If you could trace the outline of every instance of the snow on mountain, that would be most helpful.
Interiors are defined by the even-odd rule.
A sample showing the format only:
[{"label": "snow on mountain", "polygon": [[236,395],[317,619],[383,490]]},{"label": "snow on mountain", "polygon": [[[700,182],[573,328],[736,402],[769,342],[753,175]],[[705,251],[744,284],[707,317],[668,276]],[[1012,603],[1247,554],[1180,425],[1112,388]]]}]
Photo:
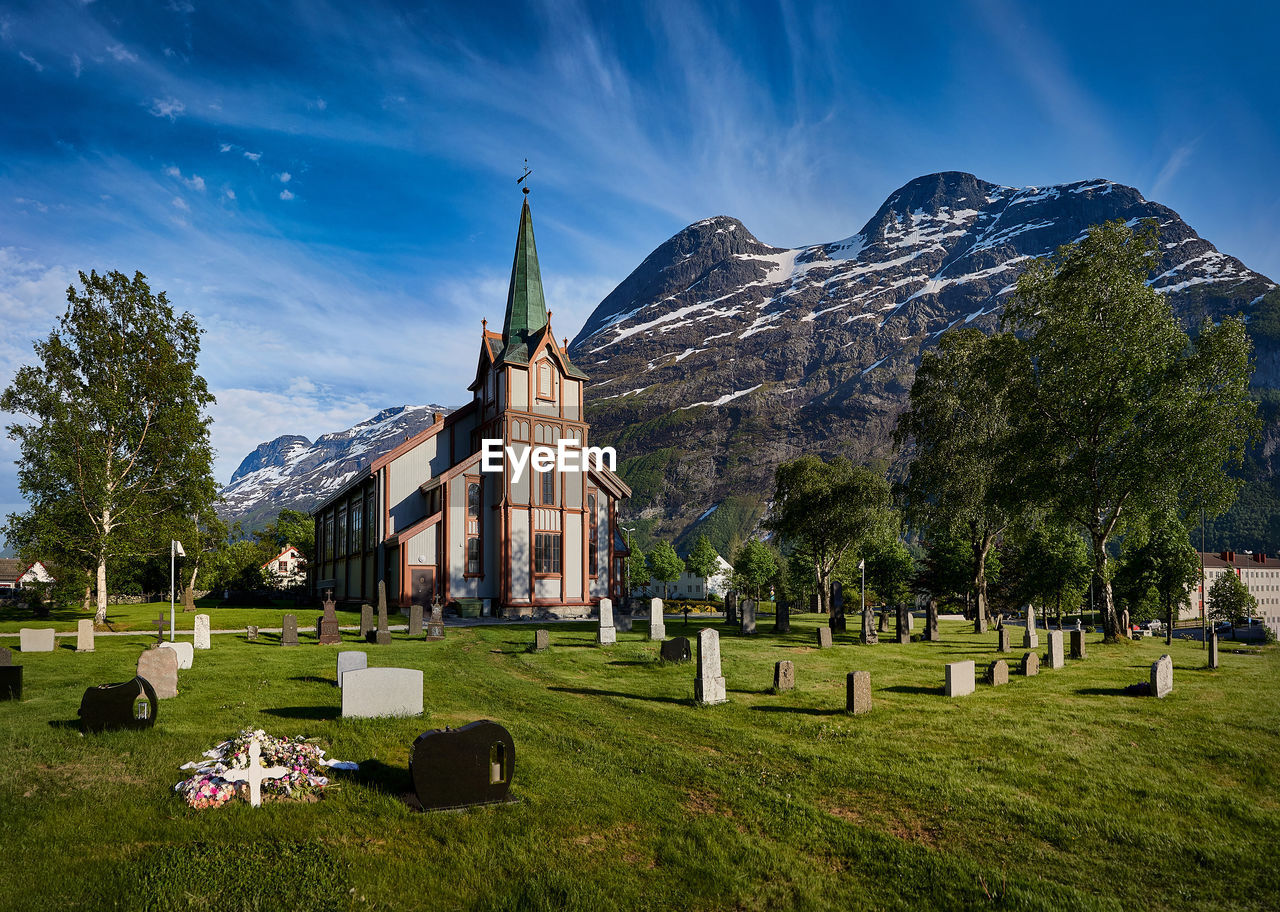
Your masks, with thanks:
[{"label": "snow on mountain", "polygon": [[302,436],[285,435],[260,445],[244,459],[222,491],[218,511],[225,520],[242,522],[247,530],[259,527],[273,518],[283,507],[309,511],[382,455],[431,425],[436,414],[447,414],[452,408],[436,405],[406,406],[385,409],[350,429],[323,435],[313,442]]}]

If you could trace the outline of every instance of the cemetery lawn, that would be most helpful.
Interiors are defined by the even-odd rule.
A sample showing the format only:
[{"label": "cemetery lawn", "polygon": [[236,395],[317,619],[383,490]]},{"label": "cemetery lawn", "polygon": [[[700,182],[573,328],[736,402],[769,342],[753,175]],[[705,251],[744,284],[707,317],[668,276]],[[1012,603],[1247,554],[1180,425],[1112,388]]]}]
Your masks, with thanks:
[{"label": "cemetery lawn", "polygon": [[[1146,679],[1164,641],[1105,646],[1090,634],[1087,659],[954,700],[942,696],[943,663],[976,658],[980,675],[994,658],[995,638],[944,620],[940,644],[858,646],[845,634],[830,651],[812,649],[819,616],[798,616],[788,637],[721,635],[729,703],[713,707],[692,706],[694,666],[662,664],[638,625],[612,648],[595,648],[593,624],[551,625],[552,649],[530,654],[533,625],[451,628],[444,642],[411,641],[399,633],[390,646],[316,646],[310,611],[299,612],[302,646],[282,649],[276,636],[219,635],[180,677],[178,697],[162,702],[154,730],[81,736],[74,720],[85,686],[130,679],[145,637],[99,637],[93,654],[75,654],[71,640],[46,654],[13,655],[25,668],[25,699],[0,703],[0,908],[249,910],[448,909],[1106,909],[1268,910],[1280,907],[1280,650],[1236,656],[1224,642],[1220,671],[1209,672],[1199,644],[1174,640],[1174,691],[1164,700],[1123,696],[1120,688]],[[171,791],[185,763],[244,727],[319,737],[332,757],[360,762],[318,801],[191,810]],[[407,808],[409,747],[420,732],[485,718],[505,724],[517,745],[512,804],[427,815]],[[342,720],[332,676],[338,648],[366,648],[370,665],[423,669],[428,715],[418,719]],[[847,671],[870,670],[874,710],[858,718],[843,714]],[[795,662],[797,690],[771,694],[773,664],[782,658]],[[684,635],[683,622],[672,618],[667,634]]]},{"label": "cemetery lawn", "polygon": [[[222,600],[216,597],[196,599],[196,612],[184,613],[179,594],[174,617],[178,634],[193,635],[195,614],[202,613],[210,616],[211,629],[243,630],[250,625],[268,628],[281,628],[284,614],[295,613],[301,627],[304,620],[320,613],[317,607],[297,608],[283,600],[274,606],[218,607]],[[0,633],[17,633],[23,628],[52,628],[59,633],[76,633],[78,620],[94,617],[94,610],[84,611],[76,607],[52,609],[48,618],[34,619],[28,608],[12,605],[0,607]],[[98,632],[115,631],[138,631],[155,635],[155,619],[162,612],[167,626],[170,615],[170,602],[164,601],[108,606],[107,626],[98,626]],[[356,610],[338,611],[339,625],[359,625],[360,612]],[[0,637],[0,645],[12,645],[11,638]],[[407,620],[392,615],[391,624]]]}]

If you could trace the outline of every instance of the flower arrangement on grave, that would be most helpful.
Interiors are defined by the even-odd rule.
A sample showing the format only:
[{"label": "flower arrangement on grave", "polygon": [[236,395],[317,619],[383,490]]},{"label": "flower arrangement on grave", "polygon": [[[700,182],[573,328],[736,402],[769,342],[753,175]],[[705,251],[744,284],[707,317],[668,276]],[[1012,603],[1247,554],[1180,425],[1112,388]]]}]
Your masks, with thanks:
[{"label": "flower arrangement on grave", "polygon": [[173,790],[182,795],[188,806],[199,809],[219,807],[235,799],[250,800],[250,785],[244,773],[249,769],[252,743],[256,741],[260,749],[261,763],[270,768],[260,782],[261,793],[269,798],[314,801],[332,784],[325,771],[329,769],[357,770],[358,764],[326,758],[316,739],[275,737],[262,730],[245,729],[202,754],[205,759],[184,764],[180,769],[196,771],[191,777],[175,785]]}]

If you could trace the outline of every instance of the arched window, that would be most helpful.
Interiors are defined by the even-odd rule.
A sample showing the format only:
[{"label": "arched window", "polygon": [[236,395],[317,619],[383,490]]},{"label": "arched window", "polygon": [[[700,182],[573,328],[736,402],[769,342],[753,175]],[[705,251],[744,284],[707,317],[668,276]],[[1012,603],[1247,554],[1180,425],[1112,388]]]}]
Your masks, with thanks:
[{"label": "arched window", "polygon": [[468,518],[479,518],[481,507],[481,487],[479,482],[473,482],[468,485]]},{"label": "arched window", "polygon": [[482,515],[483,491],[481,478],[466,477],[467,509],[465,525],[465,543],[466,553],[465,576],[483,576]]},{"label": "arched window", "polygon": [[537,394],[539,398],[546,399],[554,399],[554,378],[553,369],[551,363],[546,360],[541,360],[538,365],[538,375]]}]

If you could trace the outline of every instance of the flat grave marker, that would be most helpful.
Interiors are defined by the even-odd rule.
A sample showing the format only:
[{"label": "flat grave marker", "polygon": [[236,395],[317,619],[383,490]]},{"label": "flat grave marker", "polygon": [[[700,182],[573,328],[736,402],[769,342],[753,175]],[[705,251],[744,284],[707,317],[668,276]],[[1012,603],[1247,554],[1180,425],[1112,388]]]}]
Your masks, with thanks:
[{"label": "flat grave marker", "polygon": [[423,671],[416,669],[380,667],[357,669],[344,672],[342,683],[342,718],[361,718],[422,715],[423,709]]}]

